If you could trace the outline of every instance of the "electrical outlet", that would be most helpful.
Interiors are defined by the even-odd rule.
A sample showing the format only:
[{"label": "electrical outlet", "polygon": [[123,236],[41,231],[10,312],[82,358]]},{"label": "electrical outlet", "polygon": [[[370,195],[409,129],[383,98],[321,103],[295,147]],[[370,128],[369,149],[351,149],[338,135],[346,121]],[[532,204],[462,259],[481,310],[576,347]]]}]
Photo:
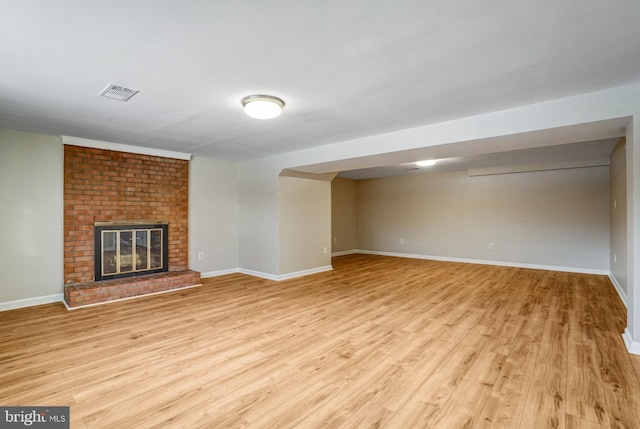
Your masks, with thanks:
[{"label": "electrical outlet", "polygon": [[324,247],[324,253],[327,254],[328,252],[328,247]]},{"label": "electrical outlet", "polygon": [[333,244],[337,244],[338,240],[337,238],[333,238]]},{"label": "electrical outlet", "polygon": [[488,245],[489,250],[493,250],[494,248],[494,243],[492,242],[491,241]]},{"label": "electrical outlet", "polygon": [[204,258],[204,252],[199,252],[198,254],[198,258],[199,260],[203,260]]},{"label": "electrical outlet", "polygon": [[400,240],[400,244],[403,245],[405,244],[405,241],[402,237]]}]

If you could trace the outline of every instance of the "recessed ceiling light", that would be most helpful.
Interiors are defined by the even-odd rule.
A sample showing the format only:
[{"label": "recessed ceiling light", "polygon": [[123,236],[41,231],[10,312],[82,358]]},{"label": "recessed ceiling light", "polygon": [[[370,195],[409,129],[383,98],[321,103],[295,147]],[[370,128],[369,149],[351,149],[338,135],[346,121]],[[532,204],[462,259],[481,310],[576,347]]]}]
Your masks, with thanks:
[{"label": "recessed ceiling light", "polygon": [[245,113],[250,117],[258,119],[271,119],[280,115],[284,106],[284,101],[277,97],[266,95],[253,95],[245,97],[242,101]]},{"label": "recessed ceiling light", "polygon": [[417,161],[416,163],[419,167],[423,167],[432,166],[436,164],[437,160],[424,160],[420,161]]}]

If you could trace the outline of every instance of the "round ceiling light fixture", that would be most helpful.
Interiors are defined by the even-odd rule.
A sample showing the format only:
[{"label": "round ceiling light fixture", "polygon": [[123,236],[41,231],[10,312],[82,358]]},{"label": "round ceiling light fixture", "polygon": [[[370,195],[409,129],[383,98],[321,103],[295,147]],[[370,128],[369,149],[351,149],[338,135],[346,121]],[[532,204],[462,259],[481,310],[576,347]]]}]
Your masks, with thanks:
[{"label": "round ceiling light fixture", "polygon": [[242,103],[245,113],[250,117],[258,119],[271,119],[280,115],[284,106],[284,101],[276,97],[268,95],[251,95],[242,99]]},{"label": "round ceiling light fixture", "polygon": [[437,160],[436,160],[430,159],[432,160],[426,160],[418,161],[416,162],[417,166],[422,167],[432,166],[436,164]]}]

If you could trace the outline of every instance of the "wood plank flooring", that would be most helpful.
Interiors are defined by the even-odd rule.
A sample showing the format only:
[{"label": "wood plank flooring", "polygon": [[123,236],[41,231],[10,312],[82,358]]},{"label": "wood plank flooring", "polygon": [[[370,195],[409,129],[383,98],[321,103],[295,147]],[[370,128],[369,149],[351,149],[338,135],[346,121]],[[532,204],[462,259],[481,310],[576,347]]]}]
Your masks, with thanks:
[{"label": "wood plank flooring", "polygon": [[625,326],[626,312],[607,277],[535,270],[361,255],[333,258],[334,271],[278,282],[236,274],[203,280],[203,287],[68,312],[60,303],[0,313],[0,405],[70,405],[72,428],[464,428],[640,428],[640,357],[627,354],[620,335]]}]

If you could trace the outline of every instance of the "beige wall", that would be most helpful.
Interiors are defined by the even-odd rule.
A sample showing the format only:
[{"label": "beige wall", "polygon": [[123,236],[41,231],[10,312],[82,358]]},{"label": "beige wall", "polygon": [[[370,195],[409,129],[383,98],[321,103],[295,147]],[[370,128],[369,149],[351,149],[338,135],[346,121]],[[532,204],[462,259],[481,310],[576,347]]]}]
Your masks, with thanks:
[{"label": "beige wall", "polygon": [[331,184],[331,223],[332,245],[331,249],[333,253],[357,249],[357,204],[356,200],[357,190],[357,181],[340,178],[335,178]]},{"label": "beige wall", "polygon": [[[239,208],[237,163],[210,158],[194,156],[189,166],[189,268],[201,272],[204,277],[215,274],[220,271],[230,270],[239,268],[238,253],[238,223]],[[203,253],[204,259],[200,260],[197,255]]]},{"label": "beige wall", "polygon": [[331,218],[330,206],[331,192],[331,185],[329,181],[315,180],[292,177],[279,177],[279,261],[279,274],[282,275],[331,266],[330,246]]},{"label": "beige wall", "polygon": [[261,160],[242,162],[238,165],[239,177],[239,263],[241,268],[248,272],[277,275],[279,271],[279,235],[278,200],[279,174],[282,169],[277,165],[272,165]]},{"label": "beige wall", "polygon": [[[462,171],[360,181],[357,191],[358,248],[366,250],[549,266],[609,271],[609,167],[604,167],[587,168],[469,177]],[[489,243],[493,243],[494,248],[489,250]]]},{"label": "beige wall", "polygon": [[0,129],[0,237],[3,243],[0,247],[0,308],[8,302],[27,299],[41,299],[31,304],[50,301],[44,297],[63,293],[63,147],[58,137]]}]

